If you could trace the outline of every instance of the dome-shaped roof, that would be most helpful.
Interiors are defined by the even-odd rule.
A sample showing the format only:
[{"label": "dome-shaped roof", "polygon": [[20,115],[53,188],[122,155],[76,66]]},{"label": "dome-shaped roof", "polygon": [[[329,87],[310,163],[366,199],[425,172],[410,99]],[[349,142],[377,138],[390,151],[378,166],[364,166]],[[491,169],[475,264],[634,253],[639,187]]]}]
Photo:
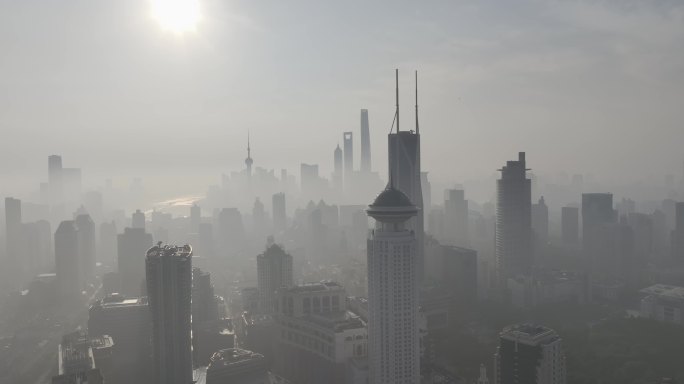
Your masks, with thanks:
[{"label": "dome-shaped roof", "polygon": [[379,194],[371,205],[371,207],[409,207],[414,206],[406,194],[399,190],[391,186],[389,186]]}]

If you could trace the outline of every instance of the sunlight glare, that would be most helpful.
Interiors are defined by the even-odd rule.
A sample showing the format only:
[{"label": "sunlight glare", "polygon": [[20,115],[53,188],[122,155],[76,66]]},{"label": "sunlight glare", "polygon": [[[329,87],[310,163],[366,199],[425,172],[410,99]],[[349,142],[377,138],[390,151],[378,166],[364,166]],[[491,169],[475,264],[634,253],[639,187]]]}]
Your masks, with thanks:
[{"label": "sunlight glare", "polygon": [[194,31],[200,19],[199,0],[151,0],[151,10],[152,16],[159,24],[162,29],[174,32],[179,34],[188,31]]}]

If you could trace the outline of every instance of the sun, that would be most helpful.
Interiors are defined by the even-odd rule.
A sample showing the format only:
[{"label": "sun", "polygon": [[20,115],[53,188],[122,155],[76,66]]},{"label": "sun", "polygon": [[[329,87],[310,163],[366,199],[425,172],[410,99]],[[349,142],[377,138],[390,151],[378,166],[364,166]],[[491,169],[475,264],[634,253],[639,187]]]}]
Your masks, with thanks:
[{"label": "sun", "polygon": [[180,34],[185,32],[194,31],[201,17],[200,13],[199,0],[151,0],[151,12],[152,16],[159,24],[162,29]]}]

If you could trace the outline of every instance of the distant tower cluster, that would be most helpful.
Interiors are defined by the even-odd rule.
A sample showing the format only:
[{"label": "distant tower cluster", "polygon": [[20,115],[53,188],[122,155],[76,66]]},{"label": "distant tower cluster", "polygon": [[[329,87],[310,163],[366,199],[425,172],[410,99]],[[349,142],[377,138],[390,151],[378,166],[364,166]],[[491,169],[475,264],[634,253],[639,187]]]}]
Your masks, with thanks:
[{"label": "distant tower cluster", "polygon": [[157,383],[182,384],[193,383],[193,376],[191,335],[192,248],[188,245],[178,247],[159,244],[148,250],[146,258],[146,268],[148,299],[152,317],[153,328],[152,337],[154,364],[153,368]]},{"label": "distant tower cluster", "polygon": [[531,181],[526,175],[526,170],[525,152],[519,152],[518,161],[508,161],[501,170],[501,177],[497,182],[496,238],[496,258],[500,283],[505,284],[507,278],[522,274],[527,276],[530,272],[533,264],[532,249],[531,204]]}]

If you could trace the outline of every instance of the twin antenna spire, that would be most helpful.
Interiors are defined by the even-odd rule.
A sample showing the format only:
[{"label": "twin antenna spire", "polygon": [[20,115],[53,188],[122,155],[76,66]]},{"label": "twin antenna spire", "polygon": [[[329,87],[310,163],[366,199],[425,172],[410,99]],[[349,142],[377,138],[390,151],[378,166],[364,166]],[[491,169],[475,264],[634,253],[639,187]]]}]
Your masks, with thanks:
[{"label": "twin antenna spire", "polygon": [[[399,96],[398,73],[398,69],[395,69],[395,85],[396,109],[394,119],[390,133],[390,135],[393,127],[396,121],[396,132],[399,133],[400,132],[399,105]],[[418,105],[418,88],[417,69],[415,72],[415,133],[419,135],[419,128]],[[393,178],[393,168],[397,168],[397,166],[393,167],[390,167],[389,182],[389,187],[394,189]],[[398,135],[395,139],[395,157],[399,158],[398,157],[398,145],[399,139]]]},{"label": "twin antenna spire", "polygon": [[[396,122],[396,132],[400,132],[399,106],[399,96],[398,73],[398,69],[395,69],[395,90],[396,104],[395,102],[396,109],[392,128]],[[418,105],[418,88],[417,69],[415,72],[415,133],[419,135],[419,128]],[[391,128],[390,134],[392,130]]]}]

